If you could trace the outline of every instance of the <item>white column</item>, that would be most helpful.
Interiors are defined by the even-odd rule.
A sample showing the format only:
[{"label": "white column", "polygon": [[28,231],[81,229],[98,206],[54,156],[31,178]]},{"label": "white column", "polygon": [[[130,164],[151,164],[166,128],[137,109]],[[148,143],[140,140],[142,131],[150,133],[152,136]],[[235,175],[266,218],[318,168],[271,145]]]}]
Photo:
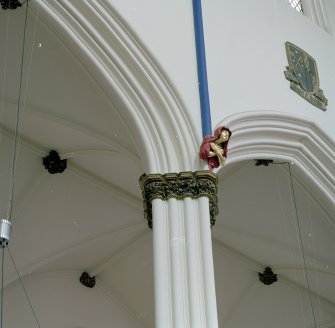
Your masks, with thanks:
[{"label": "white column", "polygon": [[156,328],[218,328],[213,262],[209,208],[208,198],[204,196],[197,199],[188,198],[180,199],[171,198],[167,200],[153,199],[152,204],[153,236],[154,260]]},{"label": "white column", "polygon": [[188,254],[187,258],[188,262],[188,293],[190,309],[190,319],[191,327],[206,327],[206,315],[205,300],[203,276],[203,271],[202,263],[203,261],[201,245],[200,216],[200,214],[198,210],[197,201],[187,198],[184,200],[185,208],[184,216],[185,214],[186,237]]},{"label": "white column", "polygon": [[168,207],[167,202],[156,199],[152,201],[152,209],[153,217],[156,217],[153,237],[154,274],[155,305],[155,317],[156,327],[167,328],[173,327],[172,320],[172,309],[171,286],[170,259],[169,234]]},{"label": "white column", "polygon": [[199,211],[201,219],[200,223],[201,235],[201,239],[202,253],[205,254],[203,266],[204,268],[204,286],[206,302],[207,327],[218,327],[217,311],[215,286],[213,264],[213,259],[212,244],[210,226],[211,225],[207,223],[210,221],[209,208],[209,201],[207,197],[202,197],[198,199],[199,203]]}]

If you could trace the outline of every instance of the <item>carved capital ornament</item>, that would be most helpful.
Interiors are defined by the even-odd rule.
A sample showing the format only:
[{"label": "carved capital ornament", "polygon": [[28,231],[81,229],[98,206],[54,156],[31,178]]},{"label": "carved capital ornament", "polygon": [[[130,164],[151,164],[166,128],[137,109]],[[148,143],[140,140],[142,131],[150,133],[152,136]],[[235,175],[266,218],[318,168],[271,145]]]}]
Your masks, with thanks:
[{"label": "carved capital ornament", "polygon": [[213,173],[209,171],[198,171],[194,172],[188,172],[160,174],[143,174],[140,178],[140,186],[142,191],[144,206],[144,215],[148,222],[149,227],[152,228],[152,206],[151,204],[154,199],[168,200],[170,198],[183,199],[187,197],[195,199],[204,196],[209,198],[210,216],[211,225],[213,226],[215,222],[215,218],[218,213],[217,188],[217,176]]}]

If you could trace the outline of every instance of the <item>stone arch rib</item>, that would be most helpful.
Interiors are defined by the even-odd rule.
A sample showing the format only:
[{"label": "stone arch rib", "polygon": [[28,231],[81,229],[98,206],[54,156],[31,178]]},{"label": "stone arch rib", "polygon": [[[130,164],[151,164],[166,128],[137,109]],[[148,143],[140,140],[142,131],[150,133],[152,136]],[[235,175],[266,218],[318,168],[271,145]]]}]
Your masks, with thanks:
[{"label": "stone arch rib", "polygon": [[301,174],[307,178],[320,196],[325,206],[329,206],[329,208],[334,208],[335,204],[335,185],[334,162],[335,154],[334,143],[315,123],[304,118],[284,113],[269,111],[254,111],[252,112],[237,113],[226,118],[218,125],[226,124],[232,130],[233,134],[230,144],[228,157],[226,165],[230,165],[237,162],[258,158],[271,159],[279,161],[288,161],[298,167]]},{"label": "stone arch rib", "polygon": [[101,0],[92,0],[72,2],[65,0],[41,0],[34,6],[40,6],[42,10],[41,14],[42,18],[52,30],[56,33],[83,65],[98,84],[112,104],[117,108],[118,114],[128,128],[131,134],[131,138],[139,153],[143,164],[143,169],[149,173],[181,171],[191,170],[195,160],[189,160],[197,154],[197,144],[194,129],[188,119],[184,106],[178,95],[173,88],[148,52],[116,13],[108,2]]}]

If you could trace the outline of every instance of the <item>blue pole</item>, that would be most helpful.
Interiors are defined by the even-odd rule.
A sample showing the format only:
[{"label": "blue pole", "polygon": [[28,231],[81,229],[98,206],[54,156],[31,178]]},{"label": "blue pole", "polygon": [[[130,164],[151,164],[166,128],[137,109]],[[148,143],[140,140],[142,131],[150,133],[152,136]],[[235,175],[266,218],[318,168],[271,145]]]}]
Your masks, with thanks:
[{"label": "blue pole", "polygon": [[194,23],[195,37],[196,49],[197,63],[198,77],[199,91],[201,112],[202,130],[203,137],[207,136],[212,134],[211,113],[210,108],[207,76],[206,57],[204,39],[203,24],[202,15],[201,0],[193,0],[193,11]]}]

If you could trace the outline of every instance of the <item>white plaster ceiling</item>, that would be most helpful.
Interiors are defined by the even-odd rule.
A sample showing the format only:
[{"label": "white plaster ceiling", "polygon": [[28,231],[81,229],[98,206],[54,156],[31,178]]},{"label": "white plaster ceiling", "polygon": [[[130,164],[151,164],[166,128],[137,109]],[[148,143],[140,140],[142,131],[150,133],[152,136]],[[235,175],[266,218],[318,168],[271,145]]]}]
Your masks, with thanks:
[{"label": "white plaster ceiling", "polygon": [[[22,98],[12,220],[13,230],[10,248],[41,327],[58,328],[121,327],[152,328],[154,312],[151,233],[144,219],[138,180],[143,171],[137,151],[128,128],[114,108],[118,105],[117,96],[112,104],[101,90],[98,84],[77,58],[36,12],[29,12],[23,75]],[[232,165],[220,172],[219,201],[220,213],[213,231],[213,242],[218,308],[220,327],[314,327],[306,279],[289,173],[287,164],[256,167],[252,161]],[[334,229],[334,209],[325,209],[307,180],[301,177],[293,165],[292,170],[300,227],[315,318],[319,327],[335,327],[335,256],[333,251]],[[0,175],[0,211],[2,217],[6,217],[12,160],[13,134],[17,107],[23,32],[24,9],[8,12],[0,12],[0,45],[1,56],[0,71],[1,110]],[[4,327],[37,327],[22,287],[7,253],[5,256]],[[43,167],[41,158],[54,148],[64,157],[68,158],[68,167],[63,174],[50,175]],[[278,282],[267,287],[259,282],[257,274],[270,265],[278,275]],[[79,277],[84,270],[97,273],[97,285],[92,290],[79,284]]]}]

